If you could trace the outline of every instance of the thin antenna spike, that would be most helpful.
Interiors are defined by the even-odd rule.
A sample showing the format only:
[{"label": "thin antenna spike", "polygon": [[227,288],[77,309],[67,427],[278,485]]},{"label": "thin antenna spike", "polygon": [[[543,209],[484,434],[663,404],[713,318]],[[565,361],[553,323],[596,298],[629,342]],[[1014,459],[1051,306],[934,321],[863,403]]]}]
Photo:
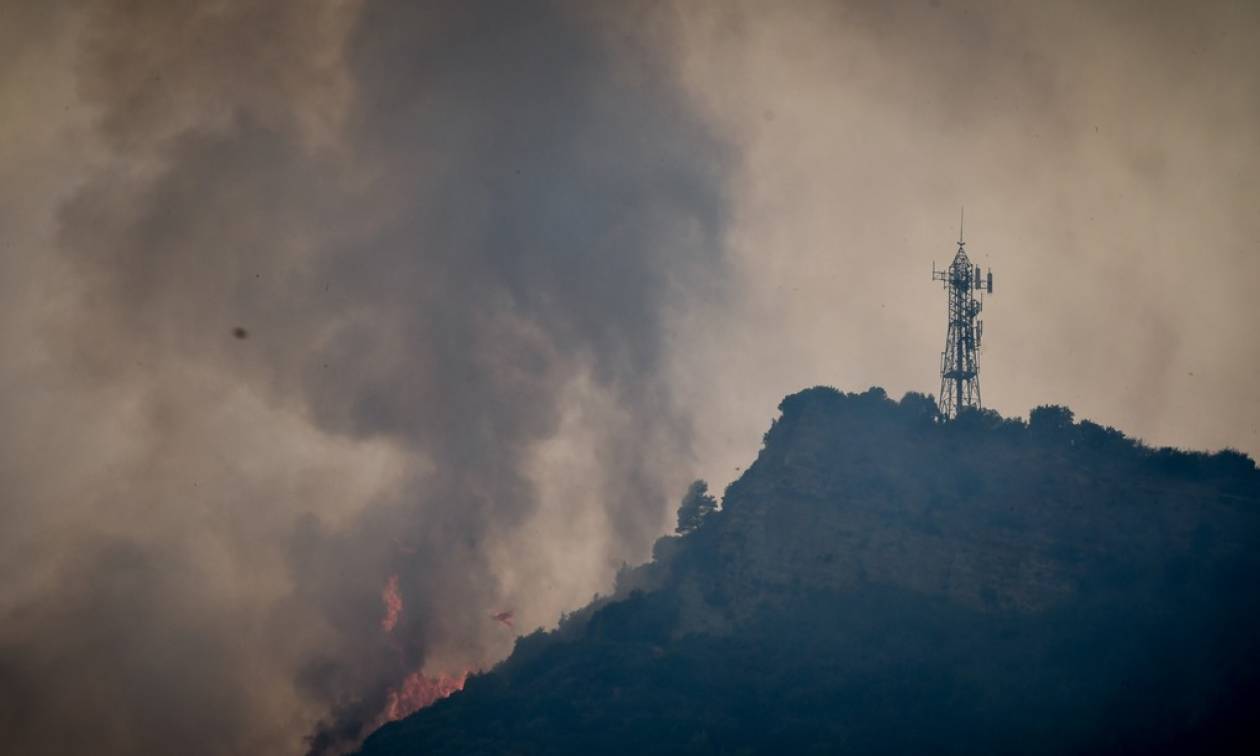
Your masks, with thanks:
[{"label": "thin antenna spike", "polygon": [[965,206],[960,206],[960,226],[959,245],[964,245],[964,233],[965,211]]}]

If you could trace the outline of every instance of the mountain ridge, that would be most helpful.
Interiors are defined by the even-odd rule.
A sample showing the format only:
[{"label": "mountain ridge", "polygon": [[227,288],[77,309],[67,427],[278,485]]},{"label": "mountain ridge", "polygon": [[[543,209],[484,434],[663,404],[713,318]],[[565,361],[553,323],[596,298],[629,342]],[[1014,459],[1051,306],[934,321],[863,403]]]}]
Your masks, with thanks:
[{"label": "mountain ridge", "polygon": [[1228,450],[1214,454],[1150,448],[1056,406],[1039,407],[1026,423],[979,410],[940,424],[931,397],[911,393],[894,402],[878,387],[857,395],[819,386],[785,397],[755,462],[726,490],[721,508],[680,524],[680,534],[659,539],[649,563],[622,571],[615,592],[564,618],[556,630],[523,636],[510,657],[491,671],[471,678],[463,692],[375,732],[362,746],[364,756],[407,753],[659,753],[1008,752],[1214,750],[1243,735],[1259,689],[1260,643],[1253,638],[1260,613],[1260,474],[1247,456]]}]

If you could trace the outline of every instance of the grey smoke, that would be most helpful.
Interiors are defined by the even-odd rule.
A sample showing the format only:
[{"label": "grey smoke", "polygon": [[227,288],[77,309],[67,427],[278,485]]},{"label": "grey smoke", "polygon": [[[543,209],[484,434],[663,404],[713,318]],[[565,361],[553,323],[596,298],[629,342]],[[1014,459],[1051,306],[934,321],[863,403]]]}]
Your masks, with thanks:
[{"label": "grey smoke", "polygon": [[[668,304],[700,277],[720,276],[726,150],[685,103],[673,78],[667,41],[652,31],[660,12],[643,3],[585,11],[580,4],[368,1],[354,12],[312,11],[307,3],[107,4],[80,14],[79,89],[99,108],[98,129],[108,148],[101,167],[68,197],[59,216],[65,270],[82,286],[56,358],[142,413],[140,460],[114,490],[92,492],[93,506],[115,515],[107,527],[89,519],[71,544],[41,543],[38,589],[5,607],[0,660],[6,746],[25,753],[181,753],[292,752],[316,718],[314,751],[347,744],[381,712],[386,692],[436,654],[447,665],[476,665],[500,655],[511,640],[488,615],[509,606],[535,624],[550,622],[569,597],[547,592],[555,583],[590,590],[622,560],[640,560],[663,525],[688,453],[689,419],[675,407],[661,371]],[[322,437],[382,446],[392,461],[388,485],[355,491],[367,501],[318,505],[321,494],[281,467],[270,487],[250,480],[270,450],[234,435],[251,422],[216,422],[238,400],[265,425],[271,409],[298,418]],[[542,506],[537,469],[540,446],[576,432],[595,458],[588,498],[548,503],[589,528],[558,537],[530,524]],[[381,587],[396,573],[406,607],[392,635],[381,629]],[[567,556],[592,539],[603,557]]]}]

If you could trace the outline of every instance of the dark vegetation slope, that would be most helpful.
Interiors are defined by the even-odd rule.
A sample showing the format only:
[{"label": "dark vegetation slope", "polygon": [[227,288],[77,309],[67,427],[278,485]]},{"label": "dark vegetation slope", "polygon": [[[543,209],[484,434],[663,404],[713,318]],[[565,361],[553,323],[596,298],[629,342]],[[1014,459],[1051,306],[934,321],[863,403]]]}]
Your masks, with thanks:
[{"label": "dark vegetation slope", "polygon": [[522,637],[513,655],[492,672],[471,679],[465,691],[373,734],[362,754],[631,754],[1221,752],[1256,737],[1246,725],[1260,715],[1260,475],[1249,458],[1236,452],[1205,454],[1148,448],[1058,407],[1039,408],[1027,423],[984,412],[939,425],[930,399],[913,393],[894,403],[878,388],[856,396],[818,387],[786,398],[756,463],[728,490],[717,512],[701,486],[693,487],[680,513],[680,535],[660,540],[652,563],[622,573],[616,594],[566,618],[557,631]]}]

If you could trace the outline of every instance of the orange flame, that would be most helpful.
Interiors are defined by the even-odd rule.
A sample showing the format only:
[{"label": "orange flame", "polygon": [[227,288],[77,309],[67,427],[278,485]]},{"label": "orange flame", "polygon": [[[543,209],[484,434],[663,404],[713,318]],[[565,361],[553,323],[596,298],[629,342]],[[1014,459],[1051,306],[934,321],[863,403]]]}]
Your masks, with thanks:
[{"label": "orange flame", "polygon": [[386,708],[382,714],[382,722],[400,719],[414,712],[463,689],[468,675],[466,670],[455,677],[443,673],[434,678],[425,677],[421,672],[417,671],[406,677],[399,689],[389,691]]},{"label": "orange flame", "polygon": [[[417,670],[406,677],[398,688],[389,691],[385,708],[378,717],[375,726],[399,719],[463,689],[468,675],[467,669],[457,676],[441,673],[435,678],[427,677]],[[404,604],[399,588],[399,579],[397,573],[389,576],[381,594],[384,612],[380,625],[385,633],[392,633],[398,623]],[[507,617],[510,623],[510,611]]]},{"label": "orange flame", "polygon": [[397,623],[403,607],[403,601],[399,592],[398,581],[398,575],[394,574],[389,577],[382,593],[382,601],[385,609],[385,613],[381,620],[381,627],[387,633],[392,632]]}]

